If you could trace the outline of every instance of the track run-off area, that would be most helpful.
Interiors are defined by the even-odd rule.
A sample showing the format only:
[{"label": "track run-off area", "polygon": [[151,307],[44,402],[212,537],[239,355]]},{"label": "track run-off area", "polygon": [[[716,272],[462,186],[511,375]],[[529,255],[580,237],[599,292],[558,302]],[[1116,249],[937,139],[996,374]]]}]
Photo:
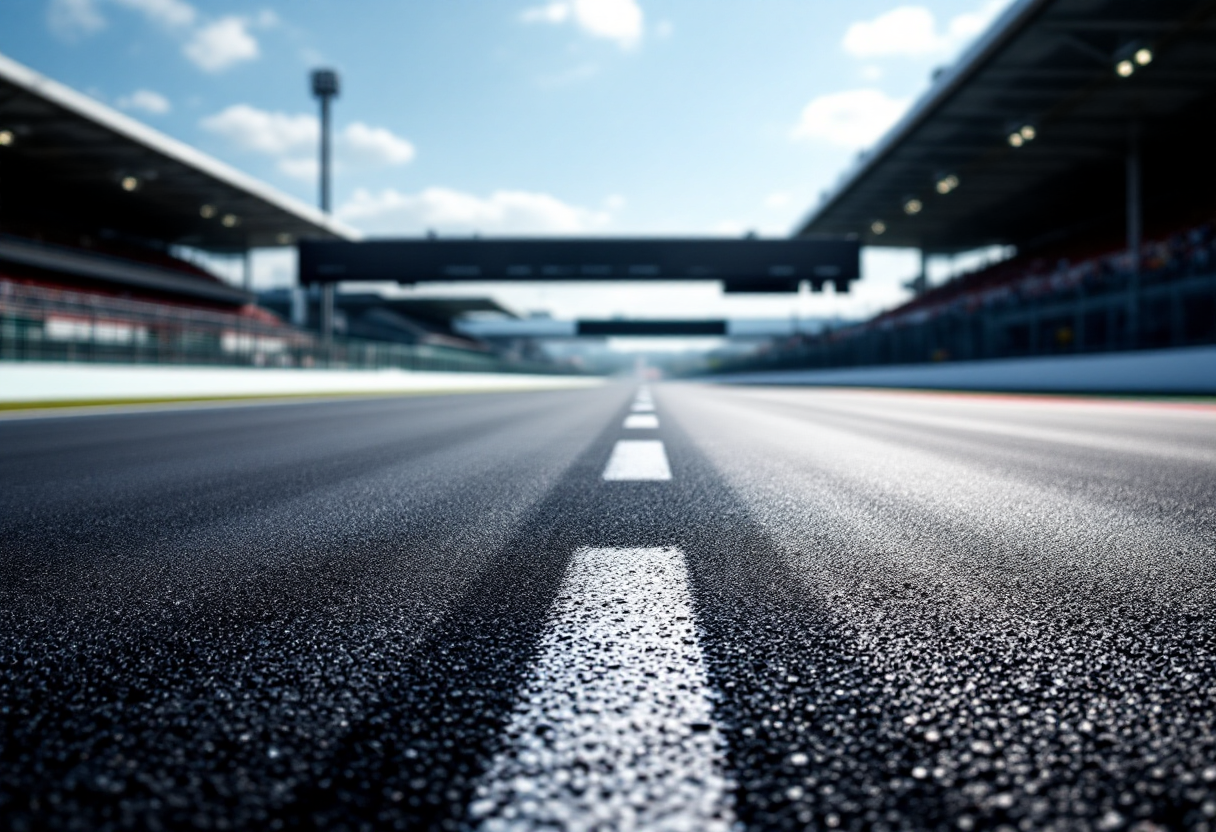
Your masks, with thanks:
[{"label": "track run-off area", "polygon": [[958,394],[621,383],[580,390],[374,399],[7,419],[0,429],[0,828],[156,829],[747,830],[787,829],[1216,830],[1216,407],[1204,404]]}]

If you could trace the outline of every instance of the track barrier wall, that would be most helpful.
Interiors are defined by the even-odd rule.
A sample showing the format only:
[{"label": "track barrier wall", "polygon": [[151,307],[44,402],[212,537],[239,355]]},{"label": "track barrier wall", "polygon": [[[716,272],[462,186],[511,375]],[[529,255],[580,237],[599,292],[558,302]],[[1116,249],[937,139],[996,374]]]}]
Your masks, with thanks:
[{"label": "track barrier wall", "polygon": [[710,377],[714,381],[735,384],[770,385],[796,385],[1005,391],[1010,392],[1058,392],[1132,394],[1216,395],[1216,346],[1198,347],[1084,355],[887,366],[743,373]]}]

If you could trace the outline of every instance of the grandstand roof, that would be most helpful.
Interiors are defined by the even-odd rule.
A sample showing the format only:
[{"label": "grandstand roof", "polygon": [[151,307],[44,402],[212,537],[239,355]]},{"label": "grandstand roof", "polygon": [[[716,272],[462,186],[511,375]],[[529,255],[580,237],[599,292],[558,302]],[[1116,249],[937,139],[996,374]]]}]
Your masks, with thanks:
[{"label": "grandstand roof", "polygon": [[[0,148],[5,175],[3,195],[7,205],[54,200],[53,214],[76,225],[103,222],[124,233],[221,252],[288,244],[302,238],[350,240],[359,236],[354,230],[315,209],[183,143],[0,55],[0,129],[12,133],[12,144]],[[134,177],[138,186],[128,193],[121,184],[126,177]]]},{"label": "grandstand roof", "polygon": [[[1211,198],[1216,180],[1212,149],[1216,134],[1213,100],[1216,95],[1216,2],[1196,0],[1016,0],[954,65],[939,72],[931,88],[875,147],[863,154],[798,229],[797,235],[855,235],[866,245],[919,247],[938,252],[960,251],[991,244],[1030,244],[1098,225],[1120,223],[1124,214],[1124,177],[1130,137],[1136,134],[1143,150],[1146,220],[1150,220],[1154,201],[1159,205]],[[1025,126],[1032,137],[1013,147],[1010,136]],[[936,184],[954,176],[958,187],[941,195]],[[1152,60],[1145,65],[1135,59],[1139,49],[1148,49]],[[921,206],[917,213],[904,210],[913,199]]]}]

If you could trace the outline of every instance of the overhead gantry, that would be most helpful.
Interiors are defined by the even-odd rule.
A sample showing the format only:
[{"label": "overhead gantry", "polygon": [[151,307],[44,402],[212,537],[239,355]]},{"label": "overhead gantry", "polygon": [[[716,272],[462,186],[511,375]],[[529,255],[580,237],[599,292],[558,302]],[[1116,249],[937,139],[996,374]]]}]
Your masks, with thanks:
[{"label": "overhead gantry", "polygon": [[358,241],[300,240],[299,277],[301,285],[329,284],[352,281],[389,281],[405,284],[432,282],[614,282],[712,281],[721,283],[726,292],[793,293],[805,282],[816,292],[830,282],[837,292],[845,292],[860,275],[860,245],[856,239],[601,238],[432,239],[402,239]]}]

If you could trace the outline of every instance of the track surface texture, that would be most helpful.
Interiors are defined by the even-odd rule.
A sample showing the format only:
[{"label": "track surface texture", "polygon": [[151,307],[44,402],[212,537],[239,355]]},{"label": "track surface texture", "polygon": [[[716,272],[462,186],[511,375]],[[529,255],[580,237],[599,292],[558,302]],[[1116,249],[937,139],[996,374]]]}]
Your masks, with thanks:
[{"label": "track surface texture", "polygon": [[685,829],[1216,830],[1216,410],[1201,406],[915,393],[621,384],[580,391],[349,401],[0,422],[0,821],[3,829]]}]

